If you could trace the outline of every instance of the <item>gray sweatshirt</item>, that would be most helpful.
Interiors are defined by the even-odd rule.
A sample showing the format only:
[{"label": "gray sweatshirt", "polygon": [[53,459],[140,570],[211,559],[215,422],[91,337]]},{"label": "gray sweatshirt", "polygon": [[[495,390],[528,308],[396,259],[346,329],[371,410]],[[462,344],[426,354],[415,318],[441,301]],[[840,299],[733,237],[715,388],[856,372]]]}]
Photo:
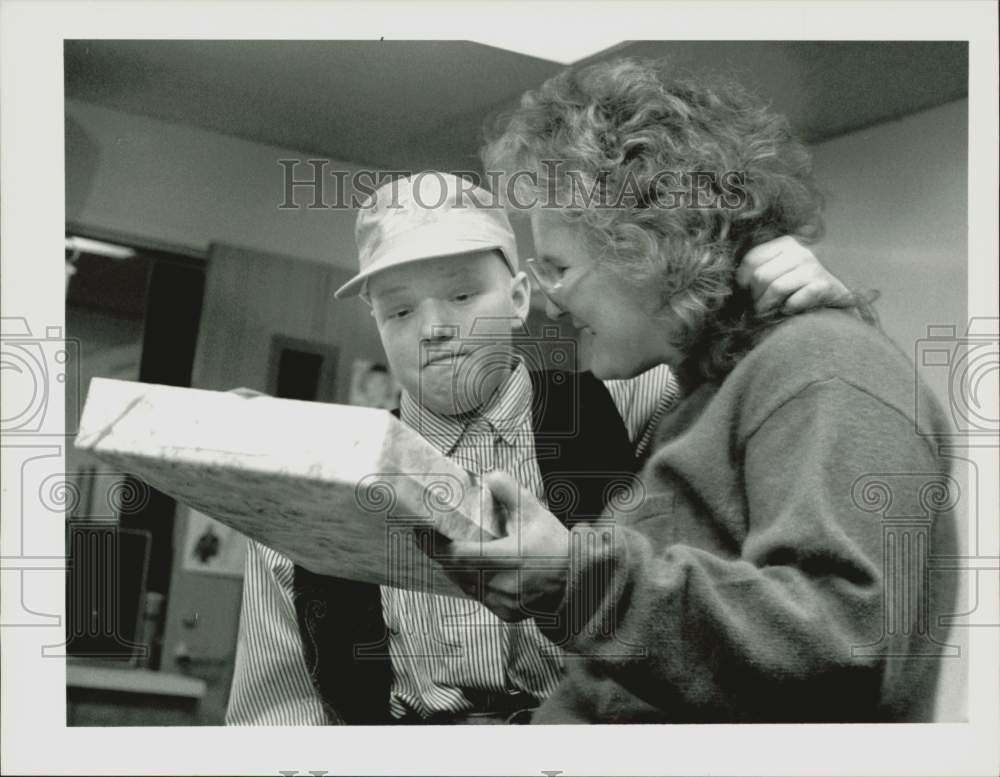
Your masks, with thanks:
[{"label": "gray sweatshirt", "polygon": [[565,679],[535,715],[535,723],[609,722],[894,721],[931,719],[942,644],[937,615],[953,611],[956,585],[954,575],[928,574],[927,556],[955,554],[954,489],[932,435],[948,433],[942,411],[919,384],[921,416],[914,419],[914,365],[883,334],[842,312],[825,310],[794,317],[774,328],[720,385],[697,385],[662,423],[640,477],[645,493],[605,514],[603,521],[573,528],[571,582],[561,607],[543,633],[568,651]]}]

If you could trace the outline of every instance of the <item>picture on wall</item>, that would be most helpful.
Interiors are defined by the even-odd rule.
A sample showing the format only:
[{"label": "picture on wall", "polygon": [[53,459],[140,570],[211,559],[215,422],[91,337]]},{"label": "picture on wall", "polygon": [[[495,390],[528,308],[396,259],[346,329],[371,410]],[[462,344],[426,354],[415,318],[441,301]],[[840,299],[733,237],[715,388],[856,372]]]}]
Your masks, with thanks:
[{"label": "picture on wall", "polygon": [[388,367],[383,363],[362,359],[357,359],[353,362],[350,389],[349,404],[391,410],[399,407],[400,388]]},{"label": "picture on wall", "polygon": [[243,577],[246,549],[246,539],[243,535],[231,528],[196,510],[189,508],[185,543],[183,567],[184,571],[233,577]]}]

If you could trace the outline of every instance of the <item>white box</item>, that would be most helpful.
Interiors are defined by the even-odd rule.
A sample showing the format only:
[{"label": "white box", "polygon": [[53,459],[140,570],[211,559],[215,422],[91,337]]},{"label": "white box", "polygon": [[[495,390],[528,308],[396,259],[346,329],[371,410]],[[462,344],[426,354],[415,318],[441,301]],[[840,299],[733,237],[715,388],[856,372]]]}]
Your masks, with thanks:
[{"label": "white box", "polygon": [[451,595],[459,593],[430,558],[417,548],[416,536],[429,539],[430,526],[452,539],[494,538],[502,533],[494,516],[491,495],[477,478],[450,460],[385,410],[280,399],[95,378],[91,382],[75,446],[281,553],[312,572]]}]

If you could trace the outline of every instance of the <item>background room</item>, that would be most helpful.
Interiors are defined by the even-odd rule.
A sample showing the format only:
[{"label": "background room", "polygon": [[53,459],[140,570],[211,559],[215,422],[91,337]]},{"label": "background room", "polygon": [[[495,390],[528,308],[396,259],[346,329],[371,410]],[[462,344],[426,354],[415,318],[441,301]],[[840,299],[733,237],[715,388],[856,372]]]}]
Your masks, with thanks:
[{"label": "background room", "polygon": [[[471,42],[169,41],[76,40],[65,43],[67,337],[79,342],[71,392],[97,376],[220,390],[242,387],[305,400],[392,405],[393,391],[369,397],[368,374],[386,361],[365,304],[356,299],[333,302],[333,293],[355,270],[354,210],[323,205],[335,196],[333,171],[478,171],[482,128],[488,119],[581,55],[558,60]],[[851,286],[879,290],[883,328],[912,358],[935,325],[965,332],[967,273],[967,49],[964,43],[678,42],[625,42],[588,55],[591,61],[621,56],[668,57],[680,68],[729,74],[767,98],[811,146],[817,178],[827,193],[827,236],[813,248],[823,263]],[[79,485],[68,518],[111,518],[118,540],[104,562],[120,582],[113,605],[85,586],[86,560],[69,578],[68,721],[71,725],[220,725],[232,674],[242,580],[240,536],[137,482],[118,479],[85,456],[71,453],[68,465]],[[937,707],[942,721],[964,718],[964,664],[947,661]],[[295,186],[289,208],[288,169],[299,182],[314,175],[308,160],[324,160],[325,197],[315,204],[311,187]],[[920,369],[945,406],[951,408],[950,369],[941,365]],[[572,337],[572,328],[547,321],[539,302],[528,324],[533,336]],[[71,548],[86,548],[97,528],[72,521]],[[112,627],[96,634],[80,620],[101,616]],[[519,226],[522,255],[531,256],[530,234]]]}]

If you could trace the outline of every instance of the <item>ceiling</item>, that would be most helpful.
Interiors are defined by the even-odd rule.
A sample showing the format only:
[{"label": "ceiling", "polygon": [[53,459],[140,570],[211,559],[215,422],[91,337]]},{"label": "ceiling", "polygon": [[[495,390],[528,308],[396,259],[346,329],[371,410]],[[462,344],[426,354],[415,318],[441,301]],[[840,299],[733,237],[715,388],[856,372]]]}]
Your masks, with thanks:
[{"label": "ceiling", "polygon": [[[338,160],[393,169],[475,169],[485,121],[514,102],[521,93],[562,69],[560,64],[493,47],[465,41],[348,41],[78,40],[65,42],[65,93],[68,98]],[[785,114],[805,140],[815,142],[967,96],[967,45],[962,42],[889,42],[639,41],[620,44],[587,59],[591,61],[625,56],[668,57],[678,69],[734,76]]]}]

